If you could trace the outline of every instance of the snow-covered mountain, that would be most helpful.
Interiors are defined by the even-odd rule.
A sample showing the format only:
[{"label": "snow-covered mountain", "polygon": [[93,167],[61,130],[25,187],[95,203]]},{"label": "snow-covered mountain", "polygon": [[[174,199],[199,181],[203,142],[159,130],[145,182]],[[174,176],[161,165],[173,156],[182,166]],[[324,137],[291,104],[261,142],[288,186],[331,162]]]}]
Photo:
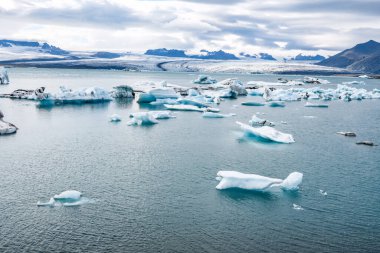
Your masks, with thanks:
[{"label": "snow-covered mountain", "polygon": [[198,54],[193,55],[187,54],[181,50],[164,49],[152,50],[145,54],[121,53],[114,52],[78,51],[67,51],[47,43],[31,41],[0,40],[0,65],[13,66],[69,68],[113,69],[127,70],[132,71],[159,71],[204,72],[256,73],[276,73],[299,74],[324,74],[347,73],[345,69],[327,67],[314,65],[306,63],[287,63],[275,61],[271,55],[263,53],[259,54],[255,58],[248,54],[240,55],[240,61],[235,55],[222,51],[211,51],[203,50]]}]

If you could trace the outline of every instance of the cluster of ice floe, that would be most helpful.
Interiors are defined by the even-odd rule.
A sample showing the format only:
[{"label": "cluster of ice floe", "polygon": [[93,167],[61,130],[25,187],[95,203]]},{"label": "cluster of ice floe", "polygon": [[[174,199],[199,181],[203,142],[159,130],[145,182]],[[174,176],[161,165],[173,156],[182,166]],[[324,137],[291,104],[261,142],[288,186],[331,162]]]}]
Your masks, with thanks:
[{"label": "cluster of ice floe", "polygon": [[209,76],[205,75],[199,75],[198,78],[192,81],[195,84],[213,84],[217,82],[217,80]]},{"label": "cluster of ice floe", "polygon": [[74,190],[68,190],[56,195],[46,202],[37,201],[37,206],[45,206],[49,207],[64,206],[76,206],[84,204],[89,202],[89,199],[82,197],[82,193],[78,191]]},{"label": "cluster of ice floe", "polygon": [[294,172],[290,174],[286,179],[282,180],[283,179],[272,178],[254,174],[246,174],[235,171],[219,171],[216,178],[220,183],[215,187],[220,190],[231,188],[239,188],[248,190],[265,191],[269,191],[274,189],[293,190],[298,190],[303,178],[303,174],[298,172]]},{"label": "cluster of ice floe", "polygon": [[263,96],[265,100],[270,101],[298,101],[303,99],[312,100],[312,99],[319,100],[341,100],[346,101],[368,99],[380,99],[380,90],[376,89],[369,91],[362,88],[358,89],[359,88],[350,87],[346,85],[337,85],[336,89],[331,88],[323,89],[318,87],[308,88],[300,88],[278,89],[273,90],[265,89]]}]

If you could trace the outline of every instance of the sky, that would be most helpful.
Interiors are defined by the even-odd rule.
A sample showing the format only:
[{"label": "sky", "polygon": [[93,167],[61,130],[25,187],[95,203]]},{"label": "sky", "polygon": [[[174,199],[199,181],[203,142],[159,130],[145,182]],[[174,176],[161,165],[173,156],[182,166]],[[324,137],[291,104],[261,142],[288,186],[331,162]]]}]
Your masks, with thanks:
[{"label": "sky", "polygon": [[198,52],[202,49],[213,50],[222,50],[237,54],[241,52],[252,54],[264,52],[280,57],[294,56],[299,53],[310,55],[318,53],[327,56],[371,39],[380,41],[380,0],[265,0],[211,0],[207,1],[197,0],[90,0],[0,0],[0,39],[16,39],[44,41],[67,50],[107,51],[116,52],[142,52],[150,48],[170,48],[183,49],[193,53]]}]

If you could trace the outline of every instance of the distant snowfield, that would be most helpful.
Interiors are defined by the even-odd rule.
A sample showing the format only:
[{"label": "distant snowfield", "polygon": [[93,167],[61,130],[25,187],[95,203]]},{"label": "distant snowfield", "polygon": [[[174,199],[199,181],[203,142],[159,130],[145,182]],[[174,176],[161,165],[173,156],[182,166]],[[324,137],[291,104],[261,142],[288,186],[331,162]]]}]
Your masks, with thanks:
[{"label": "distant snowfield", "polygon": [[330,74],[349,73],[345,69],[326,67],[300,62],[292,62],[284,63],[284,62],[260,60],[255,59],[251,60],[208,60],[181,58],[153,56],[138,54],[128,54],[119,58],[109,59],[92,57],[93,52],[71,52],[71,54],[66,56],[56,55],[40,52],[37,48],[33,50],[29,47],[20,47],[0,48],[0,65],[42,67],[73,68],[90,68],[113,69],[121,69],[129,71],[160,71],[183,72],[198,72],[213,73],[217,72],[228,73],[250,73],[254,74],[265,73],[287,73],[291,74],[302,73]]}]

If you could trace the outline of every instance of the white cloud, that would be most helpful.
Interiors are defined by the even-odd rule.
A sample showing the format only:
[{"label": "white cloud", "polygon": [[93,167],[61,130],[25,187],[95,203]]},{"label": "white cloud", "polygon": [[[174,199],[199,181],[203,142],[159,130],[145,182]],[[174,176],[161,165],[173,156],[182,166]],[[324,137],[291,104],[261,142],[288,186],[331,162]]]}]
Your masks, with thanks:
[{"label": "white cloud", "polygon": [[214,0],[210,1],[192,0],[153,0],[149,1],[137,0],[28,0],[2,0],[0,8],[0,22],[7,25],[2,27],[2,37],[12,39],[30,39],[46,41],[66,49],[79,50],[142,51],[150,48],[161,47],[185,49],[196,51],[202,49],[215,50],[222,49],[235,53],[243,51],[250,53],[268,52],[280,56],[287,56],[299,52],[331,54],[369,39],[380,40],[380,15],[380,6],[376,0],[365,0],[361,1],[347,0],[343,3],[339,0],[318,0],[311,2],[296,0],[278,0],[262,1],[254,0],[240,1]]}]

